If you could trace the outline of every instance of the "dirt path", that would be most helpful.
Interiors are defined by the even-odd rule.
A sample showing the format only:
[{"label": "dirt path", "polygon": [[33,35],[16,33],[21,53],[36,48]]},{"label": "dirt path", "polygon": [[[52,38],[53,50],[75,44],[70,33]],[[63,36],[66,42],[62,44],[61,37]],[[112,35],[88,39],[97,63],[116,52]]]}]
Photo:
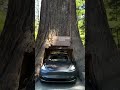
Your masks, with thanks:
[{"label": "dirt path", "polygon": [[35,84],[35,90],[85,90],[85,85],[81,83],[83,82],[80,82],[80,80],[77,80],[76,84],[57,84],[53,83],[47,84],[42,83],[38,80]]}]

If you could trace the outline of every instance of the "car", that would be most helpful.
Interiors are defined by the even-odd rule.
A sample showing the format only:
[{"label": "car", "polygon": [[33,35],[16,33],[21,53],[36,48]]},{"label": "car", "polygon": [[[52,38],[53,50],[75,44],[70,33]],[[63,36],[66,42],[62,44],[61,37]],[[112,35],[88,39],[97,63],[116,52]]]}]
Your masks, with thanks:
[{"label": "car", "polygon": [[75,83],[77,78],[76,66],[74,62],[70,59],[68,54],[64,53],[53,53],[55,54],[50,54],[46,60],[44,62],[41,68],[40,73],[40,81],[43,82],[56,82],[60,83],[58,82],[64,82],[62,83],[68,82]]}]

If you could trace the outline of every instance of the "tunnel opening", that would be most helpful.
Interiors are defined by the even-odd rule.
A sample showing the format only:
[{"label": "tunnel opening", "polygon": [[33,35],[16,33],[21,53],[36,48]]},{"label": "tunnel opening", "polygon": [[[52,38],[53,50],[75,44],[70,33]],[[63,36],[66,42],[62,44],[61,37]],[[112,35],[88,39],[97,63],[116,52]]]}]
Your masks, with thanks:
[{"label": "tunnel opening", "polygon": [[35,49],[33,49],[33,51],[29,53],[30,52],[26,52],[25,51],[24,56],[21,68],[20,78],[19,82],[19,86],[18,90],[20,90],[24,88],[27,90],[33,90],[35,86],[34,79],[35,64]]}]

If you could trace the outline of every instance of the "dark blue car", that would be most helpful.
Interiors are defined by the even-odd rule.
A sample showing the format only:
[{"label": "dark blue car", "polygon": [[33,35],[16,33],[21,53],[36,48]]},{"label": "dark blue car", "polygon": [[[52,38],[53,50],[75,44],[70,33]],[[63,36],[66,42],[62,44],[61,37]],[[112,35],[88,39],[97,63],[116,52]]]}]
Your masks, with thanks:
[{"label": "dark blue car", "polygon": [[43,82],[71,82],[75,83],[76,81],[77,74],[76,73],[76,67],[75,65],[69,57],[68,54],[60,53],[58,54],[50,54],[46,60],[45,61],[42,67],[41,66],[40,75],[40,80]]}]

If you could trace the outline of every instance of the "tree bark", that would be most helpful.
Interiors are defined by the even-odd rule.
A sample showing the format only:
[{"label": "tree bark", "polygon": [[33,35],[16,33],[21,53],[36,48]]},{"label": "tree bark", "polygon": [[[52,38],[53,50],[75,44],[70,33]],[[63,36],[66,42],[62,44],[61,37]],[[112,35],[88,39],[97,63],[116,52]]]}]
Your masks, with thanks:
[{"label": "tree bark", "polygon": [[[97,89],[97,90],[111,90],[116,89],[118,90],[119,86],[115,87],[115,84],[113,84],[114,79],[119,77],[120,70],[117,69],[120,68],[120,61],[119,63],[120,54],[118,52],[116,45],[114,41],[111,33],[110,32],[108,24],[107,19],[106,13],[104,8],[104,4],[102,0],[91,0],[93,1],[86,0],[86,34],[86,54],[90,54],[92,57],[91,63],[93,64],[93,68],[91,72],[93,72],[94,75],[92,79],[94,79],[94,82],[96,82],[98,88]],[[109,85],[106,84],[109,82]],[[109,89],[108,88],[108,87],[112,87]],[[88,60],[90,59],[85,59]],[[113,77],[113,81],[112,79]]]},{"label": "tree bark", "polygon": [[71,39],[72,44],[71,46],[73,49],[74,56],[77,63],[78,68],[80,72],[84,71],[84,53],[85,51],[82,43],[80,37],[79,32],[77,27],[77,23],[76,12],[75,0],[42,0],[41,12],[40,25],[37,38],[36,45],[36,51],[35,49],[36,56],[35,54],[36,60],[36,67],[38,63],[40,67],[44,57],[44,52],[46,45],[46,41],[51,37],[55,35],[56,36],[71,36],[72,41]]},{"label": "tree bark", "polygon": [[33,51],[34,45],[34,29],[33,25],[34,21],[34,1],[32,0],[9,0],[7,16],[6,19],[3,31],[1,34],[0,39],[0,64],[1,62],[0,69],[0,90],[18,90],[19,84],[19,80],[21,72],[21,67],[24,56],[24,53],[27,52],[29,53]]}]

